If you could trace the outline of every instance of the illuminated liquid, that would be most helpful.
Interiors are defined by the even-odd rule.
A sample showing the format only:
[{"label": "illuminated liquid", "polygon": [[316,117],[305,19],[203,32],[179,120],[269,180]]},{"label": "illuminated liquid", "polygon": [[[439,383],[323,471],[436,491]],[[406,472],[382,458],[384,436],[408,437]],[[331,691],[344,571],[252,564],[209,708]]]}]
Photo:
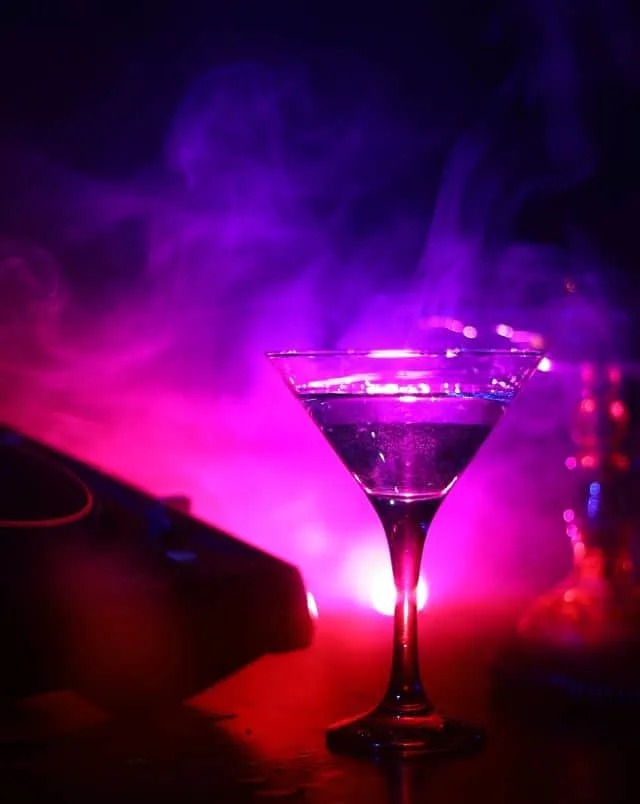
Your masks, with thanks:
[{"label": "illuminated liquid", "polygon": [[322,394],[302,397],[303,403],[338,455],[367,493],[378,498],[431,499],[441,497],[461,472],[465,469],[504,411],[504,401],[471,396],[415,396]]}]

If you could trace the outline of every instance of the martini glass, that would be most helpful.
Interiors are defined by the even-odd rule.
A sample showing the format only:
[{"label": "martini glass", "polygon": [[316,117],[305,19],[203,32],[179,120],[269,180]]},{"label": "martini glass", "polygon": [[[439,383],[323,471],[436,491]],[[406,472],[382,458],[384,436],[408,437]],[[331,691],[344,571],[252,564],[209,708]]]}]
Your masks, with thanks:
[{"label": "martini glass", "polygon": [[373,711],[333,726],[327,731],[327,745],[331,750],[364,753],[428,754],[470,751],[482,745],[482,730],[439,715],[424,691],[419,670],[417,627],[417,586],[426,533],[444,499],[539,362],[543,354],[532,351],[474,351],[455,348],[436,353],[405,350],[271,353],[267,355],[316,423],[335,452],[369,498],[380,519],[387,537],[396,591],[391,675],[385,696]]}]

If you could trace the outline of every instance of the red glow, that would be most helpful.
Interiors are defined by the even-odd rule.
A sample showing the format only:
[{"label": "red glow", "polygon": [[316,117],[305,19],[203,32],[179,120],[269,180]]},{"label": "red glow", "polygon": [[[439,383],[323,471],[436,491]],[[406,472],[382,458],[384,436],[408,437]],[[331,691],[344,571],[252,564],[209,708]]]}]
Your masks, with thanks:
[{"label": "red glow", "polygon": [[574,559],[577,561],[581,561],[584,557],[586,552],[586,548],[585,543],[579,540],[575,540],[573,545]]},{"label": "red glow", "polygon": [[595,412],[596,408],[596,401],[592,398],[586,398],[581,401],[580,408],[580,412],[589,414]]},{"label": "red glow", "polygon": [[593,468],[597,465],[597,461],[594,455],[589,454],[581,457],[580,461],[580,465],[584,468]]},{"label": "red glow", "polygon": [[630,462],[628,457],[620,453],[617,453],[612,456],[612,462],[615,467],[619,469],[624,470],[628,469],[630,465]]},{"label": "red glow", "polygon": [[615,400],[610,404],[609,411],[610,414],[613,419],[625,419],[627,416],[627,412],[625,404],[620,400]]}]

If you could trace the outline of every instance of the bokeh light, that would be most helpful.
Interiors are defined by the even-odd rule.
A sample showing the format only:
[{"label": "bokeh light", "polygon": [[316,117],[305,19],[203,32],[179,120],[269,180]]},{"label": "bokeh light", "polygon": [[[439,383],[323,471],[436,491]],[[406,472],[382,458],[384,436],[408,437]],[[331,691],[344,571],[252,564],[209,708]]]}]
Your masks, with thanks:
[{"label": "bokeh light", "polygon": [[309,613],[313,619],[317,619],[319,615],[319,612],[316,600],[313,594],[308,591],[307,594],[307,606]]}]

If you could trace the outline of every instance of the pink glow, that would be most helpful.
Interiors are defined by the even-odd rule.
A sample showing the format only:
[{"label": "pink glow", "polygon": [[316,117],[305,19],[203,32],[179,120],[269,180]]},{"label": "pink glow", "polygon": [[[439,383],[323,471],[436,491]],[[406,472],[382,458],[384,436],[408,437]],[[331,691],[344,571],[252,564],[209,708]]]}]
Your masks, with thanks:
[{"label": "pink glow", "polygon": [[609,411],[612,418],[617,419],[625,419],[627,415],[626,405],[620,400],[614,400],[610,405]]},{"label": "pink glow", "polygon": [[379,358],[398,358],[417,357],[420,355],[420,351],[406,349],[386,349],[382,350],[372,350],[368,352],[368,357]]},{"label": "pink glow", "polygon": [[578,527],[574,524],[570,524],[567,528],[567,534],[571,542],[577,542],[580,537],[580,532]]},{"label": "pink glow", "polygon": [[513,336],[514,331],[512,327],[508,325],[504,324],[499,324],[496,328],[496,333],[500,336],[509,339]]},{"label": "pink glow", "polygon": [[[56,376],[22,377],[14,405],[10,394],[0,402],[0,418],[57,447],[92,463],[161,497],[181,493],[191,497],[193,513],[300,567],[318,608],[329,604],[369,606],[385,612],[393,598],[388,555],[383,531],[369,502],[267,361],[258,354],[251,393],[232,397],[163,380],[160,368],[153,378],[117,368],[116,355],[107,345],[86,363],[79,354],[76,369],[65,374],[66,391],[62,406],[56,391]],[[511,571],[525,572],[512,557],[516,543],[514,531],[543,529],[547,513],[527,508],[528,472],[517,469],[517,460],[531,461],[526,452],[513,454],[513,437],[502,443],[496,433],[458,483],[436,519],[426,546],[425,564],[429,579],[429,595],[471,597],[502,588]],[[515,415],[512,425],[517,433],[522,424]],[[548,467],[546,453],[538,477]],[[559,509],[547,512],[551,524]],[[490,543],[482,538],[490,529]]]},{"label": "pink glow", "polygon": [[[478,151],[458,152],[441,192],[421,268],[396,298],[398,256],[410,240],[419,250],[425,242],[425,220],[414,224],[390,202],[382,205],[394,213],[370,235],[353,235],[349,214],[371,191],[386,190],[412,157],[413,133],[397,127],[397,115],[382,115],[348,102],[334,117],[315,101],[302,74],[234,64],[205,75],[177,112],[166,146],[166,164],[151,175],[120,184],[86,178],[43,159],[26,159],[30,184],[23,206],[52,221],[50,254],[31,243],[0,243],[0,419],[157,495],[187,494],[195,515],[298,565],[322,611],[326,601],[371,606],[370,570],[389,566],[384,535],[370,504],[264,357],[266,349],[335,347],[346,348],[402,347],[414,337],[417,349],[429,344],[429,326],[464,336],[463,315],[479,325],[467,329],[467,338],[496,329],[479,305],[466,313],[458,302],[476,274],[480,257],[475,236],[460,227],[458,198],[472,198]],[[566,499],[553,473],[564,457],[556,437],[564,418],[562,373],[536,378],[451,492],[428,535],[425,558],[430,598],[497,593],[532,573],[528,544],[538,555],[549,546]],[[138,262],[126,249],[99,275],[84,244],[130,228],[143,253]],[[527,247],[505,248],[497,274],[518,265]],[[515,295],[499,314],[516,323],[527,318]],[[75,249],[82,255],[74,271],[85,280],[75,284],[64,257]],[[122,280],[112,298],[107,298],[111,270]],[[98,287],[89,302],[75,285]],[[526,275],[534,274],[535,253],[529,250]]]}]

